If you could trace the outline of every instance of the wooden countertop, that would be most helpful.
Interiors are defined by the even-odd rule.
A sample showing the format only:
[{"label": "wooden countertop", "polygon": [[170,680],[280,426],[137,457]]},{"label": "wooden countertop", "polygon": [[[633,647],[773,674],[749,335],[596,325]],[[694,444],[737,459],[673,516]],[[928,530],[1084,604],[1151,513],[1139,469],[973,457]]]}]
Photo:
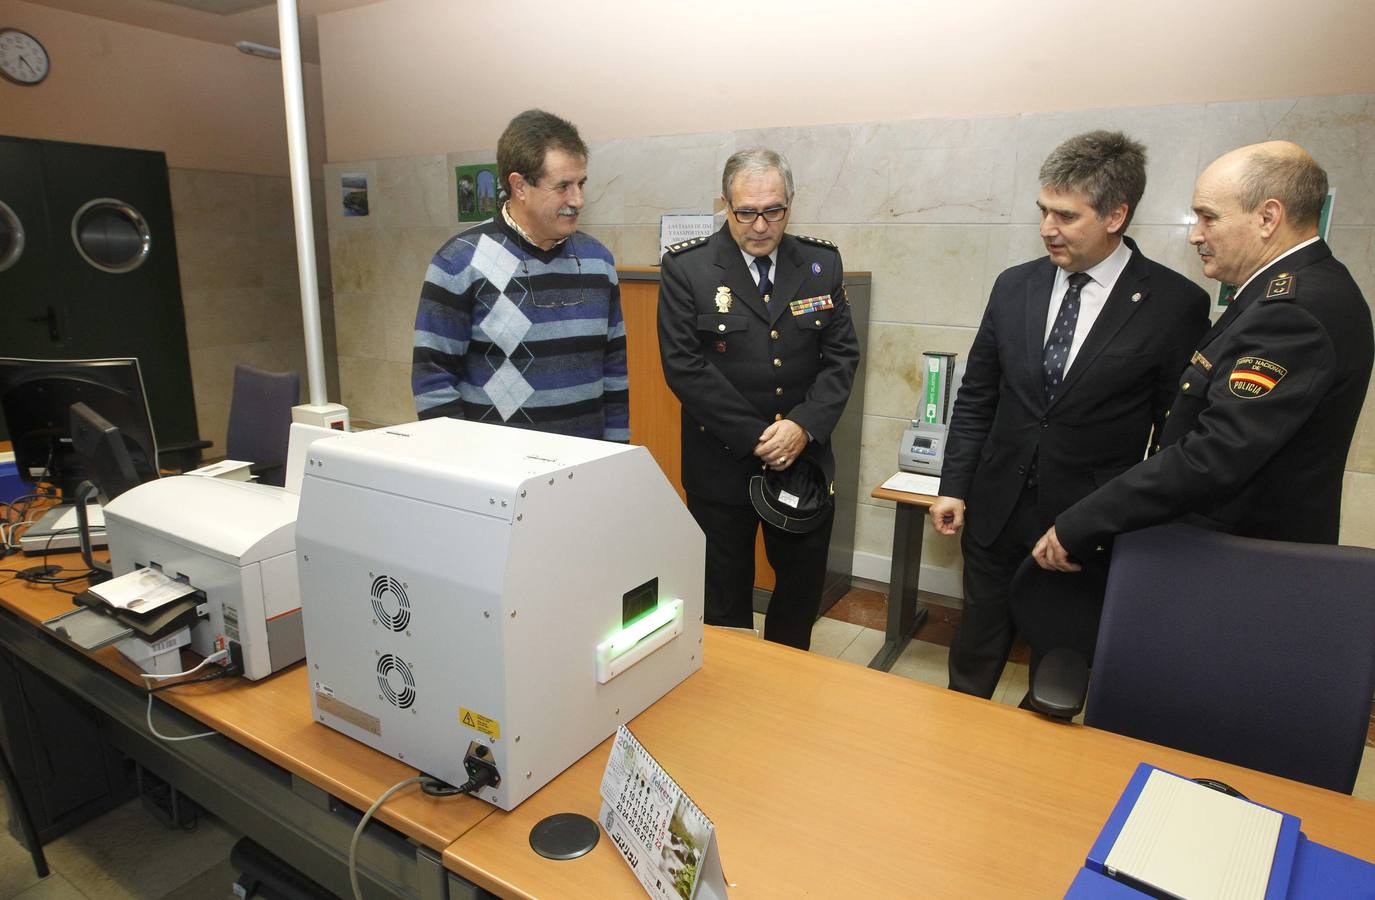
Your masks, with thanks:
[{"label": "wooden countertop", "polygon": [[[774,645],[740,634],[707,628],[705,667],[632,722],[631,730],[713,821],[732,897],[1062,896],[1139,761],[1186,775],[1216,777],[1259,802],[1298,815],[1310,838],[1364,858],[1375,858],[1375,804],[1082,726],[1054,723],[1040,716],[859,666]],[[610,748],[608,740],[511,813],[496,811],[444,852],[445,867],[501,896],[580,898],[643,895],[609,839],[582,858],[561,862],[543,859],[528,848],[529,829],[549,814],[573,811],[597,818],[599,783]]]}]

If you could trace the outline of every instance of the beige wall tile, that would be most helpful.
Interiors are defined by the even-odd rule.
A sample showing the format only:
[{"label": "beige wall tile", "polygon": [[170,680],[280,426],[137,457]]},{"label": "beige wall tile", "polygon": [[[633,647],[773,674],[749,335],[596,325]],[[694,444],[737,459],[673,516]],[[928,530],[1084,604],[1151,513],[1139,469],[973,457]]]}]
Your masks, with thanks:
[{"label": "beige wall tile", "polygon": [[855,545],[855,551],[882,556],[891,556],[895,516],[894,504],[881,505],[867,495],[875,485],[865,485],[860,492],[862,499],[857,506]]},{"label": "beige wall tile", "polygon": [[1007,116],[771,129],[739,132],[736,146],[766,145],[786,154],[794,170],[798,193],[794,200],[794,218],[807,221],[846,223],[993,223],[1007,221],[1013,200],[1014,159],[1007,149],[1015,144],[1016,117]]},{"label": "beige wall tile", "polygon": [[1342,513],[1339,540],[1341,544],[1375,548],[1375,475],[1365,473],[1347,472],[1343,484]]},{"label": "beige wall tile", "polygon": [[[866,414],[863,418],[861,437],[861,453],[858,484],[860,497],[866,497],[873,488],[881,484],[898,471],[897,456],[901,435],[910,422],[909,418],[891,418]],[[892,501],[870,499],[869,503],[891,507]]]},{"label": "beige wall tile", "polygon": [[183,230],[246,234],[254,232],[259,227],[256,181],[267,176],[168,168],[174,220],[179,240]]},{"label": "beige wall tile", "polygon": [[[928,350],[953,352],[966,359],[976,333],[974,328],[950,328],[887,323],[871,323],[865,357],[866,386],[863,409],[866,415],[910,420],[916,408],[916,400],[922,381],[920,370],[921,354]],[[896,464],[897,441],[895,437],[893,445],[893,464]]]},{"label": "beige wall tile", "polygon": [[580,220],[587,224],[658,224],[661,216],[668,213],[711,213],[714,199],[720,195],[720,178],[726,159],[734,149],[734,135],[709,133],[619,140],[591,143],[586,203]]},{"label": "beige wall tile", "polygon": [[409,383],[410,364],[341,355],[339,359],[340,387],[353,416],[379,424],[392,424],[416,420],[414,405]]},{"label": "beige wall tile", "polygon": [[1134,218],[1136,224],[1181,225],[1188,220],[1193,184],[1197,174],[1200,137],[1205,116],[1203,104],[1180,105],[1123,109],[1079,110],[1066,112],[1029,114],[1019,117],[1016,154],[1017,171],[1013,221],[1024,223],[1039,223],[1039,212],[1035,204],[1039,189],[1039,170],[1046,157],[1063,141],[1078,134],[1097,129],[1120,130],[1147,147],[1147,188]]},{"label": "beige wall tile", "polygon": [[378,227],[382,228],[443,226],[456,219],[456,195],[449,192],[449,183],[454,179],[445,154],[379,160],[377,163],[377,191],[380,198]]},{"label": "beige wall tile", "polygon": [[1375,95],[1343,95],[1339,96],[1301,98],[1287,115],[1277,123],[1268,138],[1294,140],[1307,149],[1327,172],[1330,184],[1336,191],[1333,218],[1333,225],[1375,225]]},{"label": "beige wall tile", "polygon": [[580,225],[580,230],[604,244],[612,253],[617,265],[638,266],[650,266],[659,264],[659,225]]}]

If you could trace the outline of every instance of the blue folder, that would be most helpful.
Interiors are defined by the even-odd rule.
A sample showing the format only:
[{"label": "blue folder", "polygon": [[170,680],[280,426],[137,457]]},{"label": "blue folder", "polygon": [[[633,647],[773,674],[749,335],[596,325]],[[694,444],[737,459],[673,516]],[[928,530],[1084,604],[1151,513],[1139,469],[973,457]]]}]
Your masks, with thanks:
[{"label": "blue folder", "polygon": [[[1265,900],[1300,900],[1337,897],[1375,899],[1375,865],[1308,840],[1299,830],[1300,822],[1297,817],[1275,810],[1283,816]],[[1089,853],[1084,867],[1078,872],[1067,893],[1066,898],[1101,898],[1108,900],[1157,895],[1107,875],[1104,862],[1123,827],[1150,774],[1157,768],[1143,762],[1137,768]]]}]

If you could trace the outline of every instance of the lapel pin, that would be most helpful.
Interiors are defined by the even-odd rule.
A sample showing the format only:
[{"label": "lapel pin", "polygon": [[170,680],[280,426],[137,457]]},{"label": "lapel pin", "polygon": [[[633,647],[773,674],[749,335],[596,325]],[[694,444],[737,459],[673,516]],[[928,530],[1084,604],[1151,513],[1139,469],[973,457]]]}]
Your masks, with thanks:
[{"label": "lapel pin", "polygon": [[822,272],[822,267],[819,262],[813,262],[811,266],[811,270],[814,275],[820,275]]}]

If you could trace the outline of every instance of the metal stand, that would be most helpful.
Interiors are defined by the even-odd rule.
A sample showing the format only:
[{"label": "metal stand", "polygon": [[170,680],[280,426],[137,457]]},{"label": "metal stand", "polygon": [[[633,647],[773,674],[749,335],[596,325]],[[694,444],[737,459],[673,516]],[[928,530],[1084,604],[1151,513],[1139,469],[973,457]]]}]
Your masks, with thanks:
[{"label": "metal stand", "polygon": [[917,605],[917,594],[924,529],[925,508],[899,502],[896,509],[884,645],[869,663],[869,667],[889,671],[927,615],[927,611]]}]

